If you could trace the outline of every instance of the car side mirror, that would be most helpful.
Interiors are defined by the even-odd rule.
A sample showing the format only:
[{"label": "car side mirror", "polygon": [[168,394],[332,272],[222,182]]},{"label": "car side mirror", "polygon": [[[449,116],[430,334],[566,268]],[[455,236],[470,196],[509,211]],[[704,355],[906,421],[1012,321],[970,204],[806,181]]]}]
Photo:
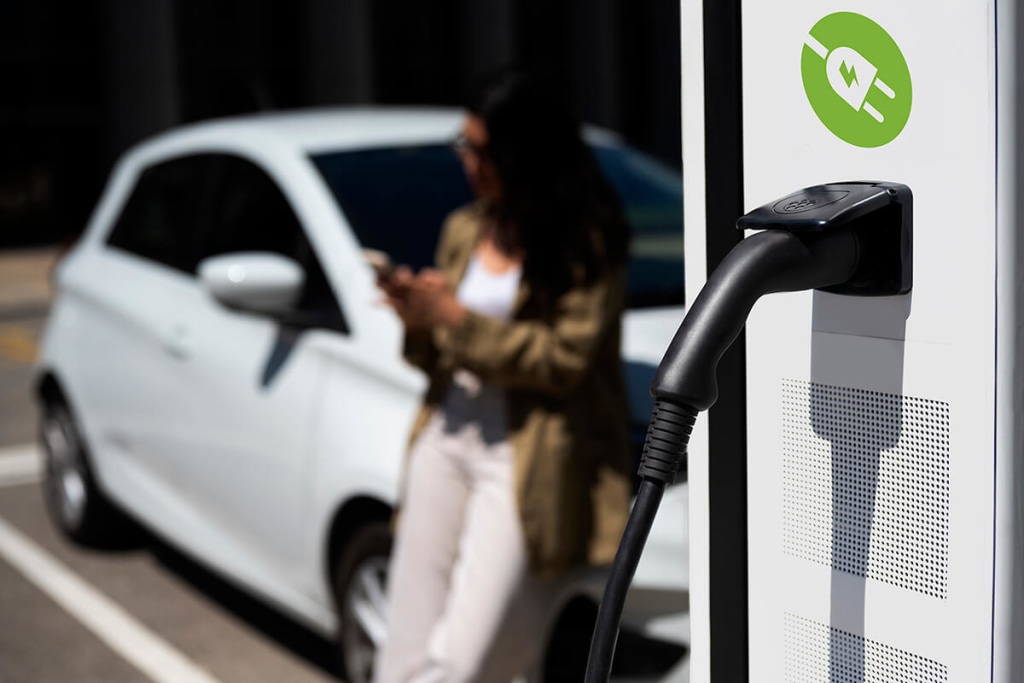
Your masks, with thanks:
[{"label": "car side mirror", "polygon": [[279,254],[268,252],[237,252],[205,258],[199,263],[197,271],[202,286],[218,301],[229,308],[265,315],[280,316],[293,311],[303,291],[306,276],[303,268],[294,260]]}]

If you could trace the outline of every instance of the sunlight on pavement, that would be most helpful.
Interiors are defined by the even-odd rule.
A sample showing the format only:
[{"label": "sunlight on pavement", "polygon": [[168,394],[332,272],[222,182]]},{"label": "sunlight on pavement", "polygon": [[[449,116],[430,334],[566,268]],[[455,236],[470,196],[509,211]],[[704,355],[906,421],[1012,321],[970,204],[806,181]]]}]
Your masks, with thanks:
[{"label": "sunlight on pavement", "polygon": [[43,462],[38,447],[34,444],[25,444],[20,446],[6,447],[0,447],[0,488],[33,483],[39,481],[41,477]]},{"label": "sunlight on pavement", "polygon": [[32,334],[27,328],[15,325],[0,325],[0,358],[26,363],[32,363],[36,360],[37,347]]}]

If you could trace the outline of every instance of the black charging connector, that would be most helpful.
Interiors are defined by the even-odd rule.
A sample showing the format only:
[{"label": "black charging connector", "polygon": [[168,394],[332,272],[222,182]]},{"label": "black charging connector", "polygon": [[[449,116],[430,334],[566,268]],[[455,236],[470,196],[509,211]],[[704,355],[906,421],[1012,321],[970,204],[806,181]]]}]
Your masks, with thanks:
[{"label": "black charging connector", "polygon": [[905,294],[910,291],[912,284],[912,266],[913,200],[911,191],[905,185],[887,182],[850,181],[809,187],[752,211],[738,219],[737,228],[744,230],[779,229],[805,236],[847,228],[854,231],[863,247],[857,271],[844,282],[815,288],[832,293],[860,296],[885,296]]},{"label": "black charging connector", "polygon": [[671,482],[685,457],[690,434],[698,412],[708,409],[718,397],[716,374],[718,361],[739,334],[754,303],[767,293],[818,289],[844,295],[877,296],[906,294],[912,287],[912,193],[906,185],[883,182],[841,182],[809,187],[747,213],[737,221],[737,228],[759,230],[736,245],[713,272],[685,316],[657,370],[650,390],[655,402],[639,471],[642,482],[611,570],[599,610],[585,678],[587,683],[608,681],[625,598],[666,485]]}]

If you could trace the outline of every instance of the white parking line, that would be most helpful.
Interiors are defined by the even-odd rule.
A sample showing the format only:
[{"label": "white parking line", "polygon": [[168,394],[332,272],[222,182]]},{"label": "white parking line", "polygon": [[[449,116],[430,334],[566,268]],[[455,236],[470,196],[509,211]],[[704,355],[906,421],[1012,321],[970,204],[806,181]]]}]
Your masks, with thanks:
[{"label": "white parking line", "polygon": [[131,616],[122,608],[69,570],[0,517],[0,556],[127,661],[157,683],[216,683],[216,679],[195,664]]},{"label": "white parking line", "polygon": [[11,447],[0,447],[0,488],[37,482],[41,478],[42,468],[42,459],[38,448],[34,443]]}]

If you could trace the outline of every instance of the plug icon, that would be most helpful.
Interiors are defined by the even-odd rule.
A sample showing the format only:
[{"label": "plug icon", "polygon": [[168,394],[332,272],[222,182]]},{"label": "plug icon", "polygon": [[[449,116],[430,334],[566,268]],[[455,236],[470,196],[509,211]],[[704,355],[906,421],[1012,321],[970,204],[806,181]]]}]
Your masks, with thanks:
[{"label": "plug icon", "polygon": [[808,102],[820,122],[839,139],[854,146],[872,148],[886,145],[900,135],[909,120],[913,101],[913,84],[907,63],[899,46],[885,29],[866,16],[844,11],[828,14],[819,20],[805,33],[795,35],[803,39],[800,48],[800,76]]},{"label": "plug icon", "polygon": [[890,99],[895,99],[896,93],[883,81],[878,76],[878,68],[853,48],[842,46],[830,51],[813,36],[808,35],[805,42],[816,54],[825,60],[825,70],[828,82],[834,92],[856,111],[864,111],[880,124],[886,119],[867,99],[869,93],[872,87],[876,88]]}]

